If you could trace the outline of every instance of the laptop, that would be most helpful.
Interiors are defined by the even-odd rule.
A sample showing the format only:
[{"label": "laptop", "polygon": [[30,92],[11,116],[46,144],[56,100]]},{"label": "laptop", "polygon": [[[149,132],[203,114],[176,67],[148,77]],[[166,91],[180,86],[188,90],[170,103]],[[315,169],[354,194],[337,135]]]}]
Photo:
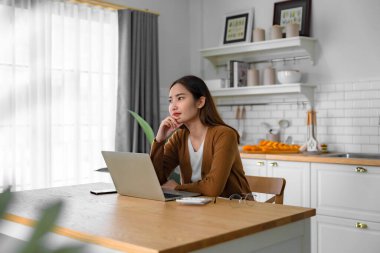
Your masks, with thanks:
[{"label": "laptop", "polygon": [[184,191],[166,190],[162,189],[157,176],[153,165],[150,156],[144,153],[117,152],[109,151],[102,151],[102,154],[107,166],[116,189],[119,194],[134,197],[154,200],[163,201],[168,201],[178,199],[185,197],[192,197],[201,195],[202,194]]}]

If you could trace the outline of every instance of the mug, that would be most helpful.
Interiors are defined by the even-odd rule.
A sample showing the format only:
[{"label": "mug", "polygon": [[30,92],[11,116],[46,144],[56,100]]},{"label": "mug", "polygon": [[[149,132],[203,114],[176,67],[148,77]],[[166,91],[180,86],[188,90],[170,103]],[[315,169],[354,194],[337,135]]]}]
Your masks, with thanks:
[{"label": "mug", "polygon": [[271,67],[268,67],[264,69],[263,83],[264,85],[268,85],[275,84],[275,69]]},{"label": "mug", "polygon": [[249,69],[248,68],[247,77],[247,86],[254,86],[259,85],[259,71],[257,69],[253,68]]},{"label": "mug", "polygon": [[282,37],[282,30],[281,26],[277,25],[273,25],[271,31],[271,39],[281,39]]},{"label": "mug", "polygon": [[299,36],[299,24],[295,23],[288,23],[286,26],[286,36],[287,38],[291,37],[294,37]]},{"label": "mug", "polygon": [[265,30],[260,28],[257,28],[253,30],[252,36],[252,40],[253,42],[264,41],[265,39]]}]

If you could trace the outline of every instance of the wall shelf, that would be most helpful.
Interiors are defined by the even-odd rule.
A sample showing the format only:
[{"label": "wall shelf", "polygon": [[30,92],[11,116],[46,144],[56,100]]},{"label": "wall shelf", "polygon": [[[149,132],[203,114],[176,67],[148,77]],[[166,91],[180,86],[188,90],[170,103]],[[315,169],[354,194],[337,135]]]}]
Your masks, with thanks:
[{"label": "wall shelf", "polygon": [[315,86],[310,84],[298,83],[292,84],[286,84],[266,85],[232,88],[223,88],[210,90],[213,97],[217,99],[218,98],[238,96],[247,96],[268,95],[273,95],[300,94],[306,97],[310,104],[310,108],[314,108],[314,90]]},{"label": "wall shelf", "polygon": [[226,65],[231,60],[236,60],[250,62],[269,61],[290,58],[309,58],[312,64],[314,64],[314,47],[316,39],[308,37],[294,37],[290,38],[278,39],[258,42],[229,45],[219,47],[204,49],[200,51],[202,56],[212,62],[216,66]]}]

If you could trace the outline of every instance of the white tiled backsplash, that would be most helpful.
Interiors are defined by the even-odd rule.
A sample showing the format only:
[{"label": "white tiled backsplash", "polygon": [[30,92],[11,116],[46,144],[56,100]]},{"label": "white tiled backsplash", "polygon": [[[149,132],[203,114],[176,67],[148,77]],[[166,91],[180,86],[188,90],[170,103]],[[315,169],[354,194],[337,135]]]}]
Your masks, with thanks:
[{"label": "white tiled backsplash", "polygon": [[[372,80],[368,81],[363,81],[339,83],[322,83],[318,84],[315,92],[315,106],[317,114],[317,138],[320,143],[327,143],[330,151],[347,152],[359,152],[380,153],[380,80]],[[307,133],[306,120],[307,112],[309,105],[302,104],[300,101],[306,101],[302,95],[297,96],[289,95],[286,97],[282,96],[257,97],[253,97],[248,100],[244,100],[240,97],[235,97],[218,103],[252,103],[271,102],[266,105],[245,106],[246,110],[246,120],[240,120],[240,124],[244,126],[244,131],[242,143],[257,143],[258,140],[265,138],[266,129],[261,126],[261,122],[267,122],[275,129],[279,128],[278,121],[282,119],[286,119],[290,121],[290,127],[285,130],[281,140],[285,140],[288,136],[292,136],[294,143],[303,144],[306,140]],[[236,128],[238,127],[238,122],[235,118],[237,106],[222,106],[218,108],[221,115],[226,123]],[[161,119],[168,114],[167,110],[168,106],[167,99],[168,90],[165,88],[161,90]]]}]

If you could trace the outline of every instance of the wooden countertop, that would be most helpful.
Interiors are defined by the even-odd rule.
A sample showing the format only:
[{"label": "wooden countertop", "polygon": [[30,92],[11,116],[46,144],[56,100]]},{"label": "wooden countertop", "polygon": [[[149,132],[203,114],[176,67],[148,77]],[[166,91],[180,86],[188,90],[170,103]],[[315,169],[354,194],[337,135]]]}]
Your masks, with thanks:
[{"label": "wooden countertop", "polygon": [[69,237],[123,251],[134,252],[185,252],[202,248],[238,238],[311,217],[315,215],[315,209],[255,202],[252,206],[241,204],[237,207],[232,206],[229,200],[218,198],[216,204],[212,203],[202,206],[186,206],[173,202],[162,202],[128,197],[117,194],[99,195],[93,195],[89,193],[90,189],[99,189],[110,188],[111,184],[99,183],[19,192],[14,193],[14,200],[5,219],[28,225],[38,217],[41,208],[55,200],[63,198],[65,205],[55,232]]},{"label": "wooden countertop", "polygon": [[302,154],[303,153],[297,154],[255,154],[241,153],[241,158],[253,159],[276,160],[290,161],[303,162],[324,163],[343,164],[351,165],[374,166],[380,166],[380,160],[378,159],[343,158],[335,157],[327,157],[322,155]]}]

